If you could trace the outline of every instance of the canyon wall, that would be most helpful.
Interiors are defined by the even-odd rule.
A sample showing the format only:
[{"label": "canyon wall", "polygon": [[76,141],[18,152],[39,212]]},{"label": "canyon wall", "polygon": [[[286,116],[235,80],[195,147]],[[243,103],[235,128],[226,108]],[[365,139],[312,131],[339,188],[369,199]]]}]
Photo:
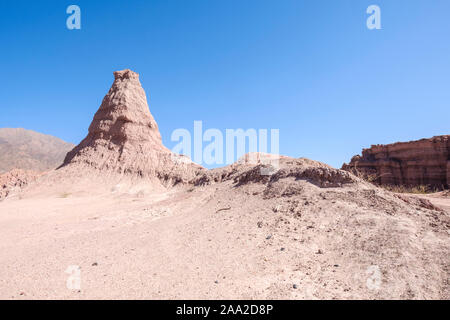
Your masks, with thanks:
[{"label": "canyon wall", "polygon": [[385,145],[374,145],[370,148],[362,150],[362,155],[354,156],[349,164],[343,164],[342,169],[353,172],[354,174],[361,175],[378,184],[389,185],[393,185],[416,186],[423,185],[439,189],[448,189],[450,182],[450,135],[444,135],[435,137],[428,139],[422,139],[417,141],[401,142]]}]

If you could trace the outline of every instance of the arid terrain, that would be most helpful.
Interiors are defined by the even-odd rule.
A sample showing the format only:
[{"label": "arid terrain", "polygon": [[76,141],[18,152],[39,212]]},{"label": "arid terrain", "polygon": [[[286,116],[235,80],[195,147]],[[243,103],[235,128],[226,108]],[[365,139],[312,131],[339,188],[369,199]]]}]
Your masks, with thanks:
[{"label": "arid terrain", "polygon": [[20,128],[0,128],[0,174],[15,169],[31,170],[39,172],[54,169],[61,164],[65,156],[74,146],[58,138],[33,131]]},{"label": "arid terrain", "polygon": [[[61,167],[22,183],[11,175],[3,190],[10,190],[0,201],[0,298],[7,299],[450,299],[450,199],[448,191],[430,195],[396,194],[367,182],[352,174],[313,160],[252,154],[227,167],[207,170],[163,147],[157,125],[150,112],[137,74],[129,70],[115,72],[115,80],[93,120],[86,138],[67,155]],[[75,275],[81,286],[70,285]]]}]

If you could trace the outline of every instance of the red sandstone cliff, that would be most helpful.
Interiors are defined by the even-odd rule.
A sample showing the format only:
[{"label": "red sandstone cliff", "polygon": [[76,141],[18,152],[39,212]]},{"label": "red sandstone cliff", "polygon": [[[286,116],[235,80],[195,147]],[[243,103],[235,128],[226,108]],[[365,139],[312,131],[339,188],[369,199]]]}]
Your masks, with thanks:
[{"label": "red sandstone cliff", "polygon": [[428,139],[422,139],[417,141],[403,142],[385,145],[374,145],[370,148],[362,150],[362,156],[354,156],[349,164],[343,164],[342,169],[367,176],[370,176],[377,184],[392,185],[402,185],[409,186],[426,185],[431,187],[440,189],[449,188],[450,182],[450,135],[444,135],[435,137]]}]

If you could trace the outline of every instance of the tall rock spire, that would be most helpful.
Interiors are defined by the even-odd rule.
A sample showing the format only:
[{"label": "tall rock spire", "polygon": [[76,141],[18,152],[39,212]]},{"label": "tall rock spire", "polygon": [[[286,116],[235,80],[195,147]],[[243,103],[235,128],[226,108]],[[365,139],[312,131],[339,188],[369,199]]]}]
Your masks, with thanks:
[{"label": "tall rock spire", "polygon": [[106,95],[89,128],[89,134],[88,138],[108,140],[118,145],[127,144],[153,143],[155,148],[162,148],[161,136],[159,132],[157,124],[150,112],[148,106],[145,92],[140,83],[138,74],[128,69],[114,72],[115,80],[107,95]]},{"label": "tall rock spire", "polygon": [[136,174],[140,176],[156,177],[163,180],[172,180],[176,182],[189,180],[200,167],[185,161],[178,161],[178,156],[163,146],[160,133],[157,124],[149,110],[145,92],[141,85],[138,74],[130,70],[114,71],[115,80],[113,84],[95,115],[89,129],[87,137],[66,156],[62,167],[83,164],[101,170],[110,170],[125,174]]}]

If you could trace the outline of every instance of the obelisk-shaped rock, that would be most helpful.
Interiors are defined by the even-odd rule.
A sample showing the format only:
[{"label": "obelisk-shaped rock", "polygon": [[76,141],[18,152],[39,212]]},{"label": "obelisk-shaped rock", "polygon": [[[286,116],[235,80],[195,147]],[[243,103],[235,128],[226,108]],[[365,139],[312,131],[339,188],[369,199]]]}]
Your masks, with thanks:
[{"label": "obelisk-shaped rock", "polygon": [[62,167],[69,166],[84,165],[100,170],[106,170],[124,174],[138,175],[144,177],[155,177],[161,180],[169,180],[175,183],[182,181],[189,181],[201,167],[187,161],[179,161],[179,156],[175,155],[163,145],[157,124],[149,110],[145,92],[141,85],[138,74],[126,68],[126,70],[114,72],[115,79],[111,88],[105,97],[90,126],[87,137],[66,156]]}]

